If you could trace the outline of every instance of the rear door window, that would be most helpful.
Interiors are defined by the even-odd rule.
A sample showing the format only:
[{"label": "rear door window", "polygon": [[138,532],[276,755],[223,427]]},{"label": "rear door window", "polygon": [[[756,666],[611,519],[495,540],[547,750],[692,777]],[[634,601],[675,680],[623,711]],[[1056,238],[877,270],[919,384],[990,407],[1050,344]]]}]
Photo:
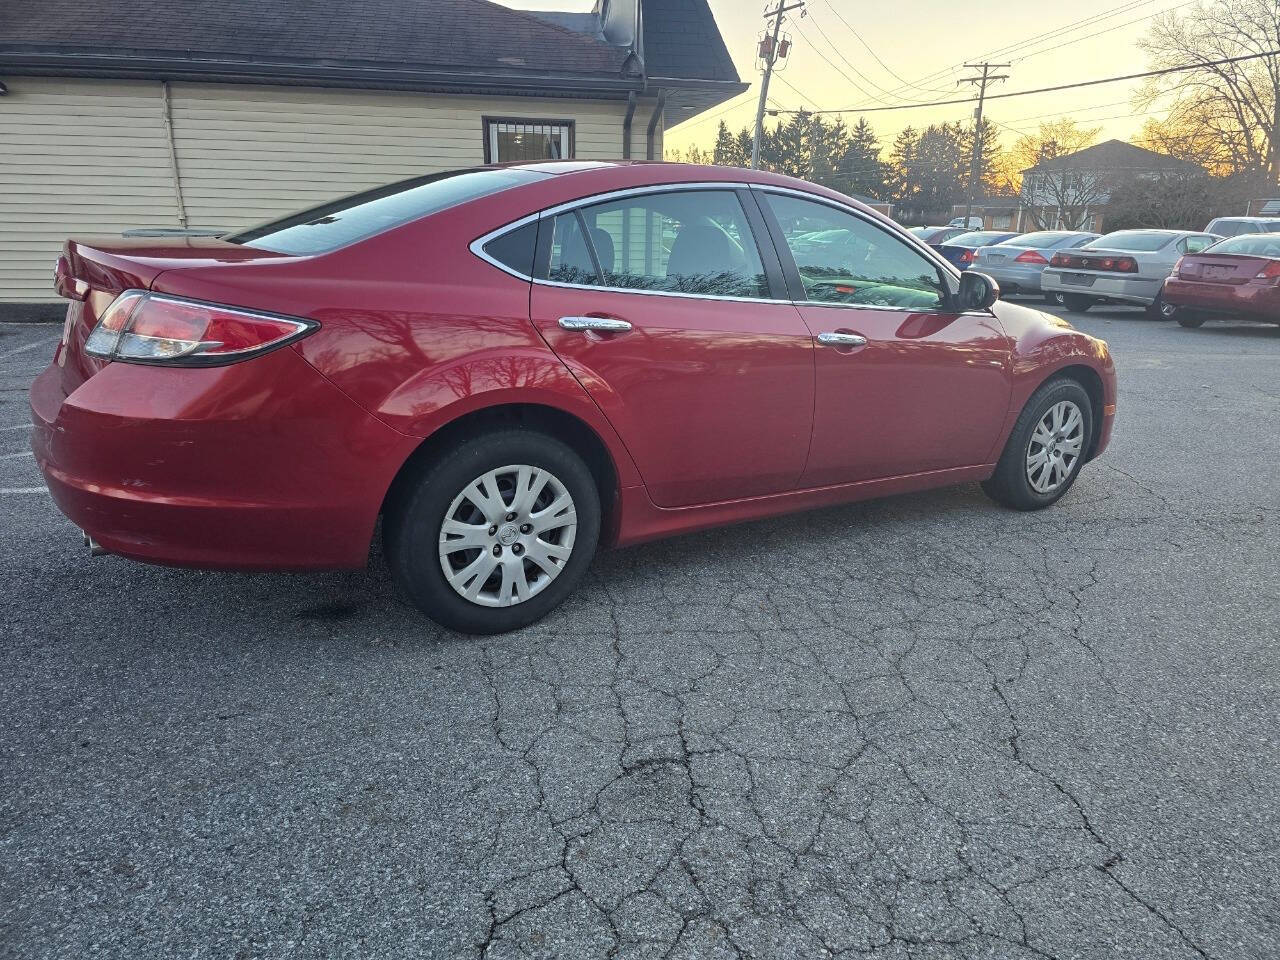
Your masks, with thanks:
[{"label": "rear door window", "polygon": [[770,294],[764,269],[751,228],[736,193],[730,190],[688,190],[665,193],[646,193],[585,207],[555,216],[548,278],[553,281],[628,289],[727,297],[768,298]]}]

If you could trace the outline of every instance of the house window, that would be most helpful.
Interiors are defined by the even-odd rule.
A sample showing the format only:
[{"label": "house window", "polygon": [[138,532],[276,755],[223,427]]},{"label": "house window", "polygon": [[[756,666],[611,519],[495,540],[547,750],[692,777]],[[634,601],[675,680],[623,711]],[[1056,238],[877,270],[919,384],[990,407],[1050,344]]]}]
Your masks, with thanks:
[{"label": "house window", "polygon": [[568,159],[574,158],[574,122],[570,120],[551,120],[516,118],[499,118],[485,117],[484,122],[484,158],[486,163],[526,162],[530,161]]}]

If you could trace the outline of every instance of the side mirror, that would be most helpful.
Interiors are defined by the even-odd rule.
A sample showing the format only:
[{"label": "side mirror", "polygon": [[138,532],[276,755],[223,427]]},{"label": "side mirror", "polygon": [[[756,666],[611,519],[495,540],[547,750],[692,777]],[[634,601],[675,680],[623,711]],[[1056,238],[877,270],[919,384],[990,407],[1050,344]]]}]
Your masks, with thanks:
[{"label": "side mirror", "polygon": [[960,279],[958,302],[962,310],[988,310],[1000,298],[1000,288],[996,281],[986,274],[970,270],[962,273]]}]

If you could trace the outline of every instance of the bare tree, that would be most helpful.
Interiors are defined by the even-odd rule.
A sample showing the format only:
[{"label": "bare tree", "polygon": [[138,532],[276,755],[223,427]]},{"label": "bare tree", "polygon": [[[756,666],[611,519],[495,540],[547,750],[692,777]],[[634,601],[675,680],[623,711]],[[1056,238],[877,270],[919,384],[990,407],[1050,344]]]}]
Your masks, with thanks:
[{"label": "bare tree", "polygon": [[1280,4],[1273,0],[1202,0],[1180,16],[1170,11],[1154,20],[1148,36],[1139,42],[1154,69],[1191,66],[1195,69],[1150,79],[1136,98],[1140,108],[1168,107],[1167,119],[1148,125],[1143,138],[1157,149],[1209,166],[1216,173],[1255,173],[1274,184],[1280,177],[1280,56],[1266,56],[1231,64],[1214,63],[1227,58],[1266,54],[1280,49]]},{"label": "bare tree", "polygon": [[1050,123],[1042,123],[1038,132],[1020,137],[1002,158],[1002,176],[1011,188],[1019,192],[1024,223],[1039,229],[1081,229],[1087,225],[1091,214],[1106,202],[1111,186],[1106,177],[1096,171],[1073,167],[1068,158],[1096,142],[1101,128],[1080,128],[1070,118]]}]

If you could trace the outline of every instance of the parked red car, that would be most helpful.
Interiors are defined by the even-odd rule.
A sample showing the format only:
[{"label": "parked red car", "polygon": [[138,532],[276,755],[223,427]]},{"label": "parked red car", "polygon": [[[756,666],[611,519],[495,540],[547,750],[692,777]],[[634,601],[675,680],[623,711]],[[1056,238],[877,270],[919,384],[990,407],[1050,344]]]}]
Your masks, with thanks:
[{"label": "parked red car", "polygon": [[1280,324],[1280,232],[1242,235],[1219,241],[1202,252],[1181,257],[1163,288],[1163,316],[1176,319],[1183,327],[1198,327],[1213,315],[1242,317]]},{"label": "parked red car", "polygon": [[988,277],[959,271],[893,223],[838,193],[778,175],[705,166],[558,162],[468,170],[405,181],[221,239],[69,241],[58,265],[56,287],[71,300],[61,346],[31,390],[35,454],[57,504],[98,550],[148,562],[218,568],[287,569],[364,566],[380,514],[386,556],[405,592],[433,619],[466,632],[497,632],[530,623],[556,607],[581,579],[599,542],[621,544],[821,505],[976,480],[1003,504],[1034,510],[1056,501],[1109,442],[1115,403],[1115,373],[1106,345],[1041,312],[1002,302]]}]

